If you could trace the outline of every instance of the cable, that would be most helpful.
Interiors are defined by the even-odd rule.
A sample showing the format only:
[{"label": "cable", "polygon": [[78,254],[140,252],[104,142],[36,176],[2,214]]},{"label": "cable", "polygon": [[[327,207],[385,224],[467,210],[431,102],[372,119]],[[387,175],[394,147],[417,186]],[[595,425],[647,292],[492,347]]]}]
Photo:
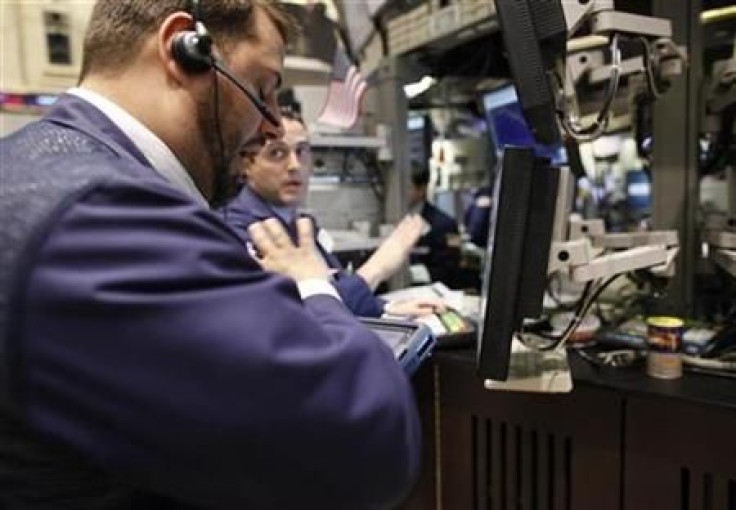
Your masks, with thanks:
[{"label": "cable", "polygon": [[582,322],[593,304],[604,290],[622,274],[618,274],[611,277],[603,283],[599,284],[588,300],[587,296],[593,286],[592,282],[587,283],[580,300],[574,316],[562,334],[557,336],[549,335],[537,335],[552,340],[551,343],[544,345],[530,345],[523,340],[523,333],[520,337],[521,342],[528,347],[540,351],[549,351],[557,349],[561,345],[566,343]]},{"label": "cable", "polygon": [[523,330],[519,335],[519,339],[521,343],[531,349],[539,351],[549,351],[554,350],[566,341],[580,322],[582,322],[582,318],[578,321],[578,317],[583,317],[582,309],[584,309],[587,296],[594,282],[588,282],[586,285],[580,298],[573,318],[561,335],[536,334],[538,336],[552,341],[548,344],[544,345],[531,345],[525,341]]},{"label": "cable", "polygon": [[601,293],[617,279],[623,274],[618,274],[613,276],[612,276],[601,285],[598,288],[591,297],[590,301],[587,306],[587,309],[589,309],[593,302],[598,299]]},{"label": "cable", "polygon": [[550,344],[538,346],[537,349],[541,351],[547,351],[556,350],[561,345],[565,344],[582,322],[590,305],[586,305],[586,298],[592,287],[592,282],[589,282],[584,290],[578,307],[572,319],[562,334],[556,337],[552,336],[547,337],[554,340]]},{"label": "cable", "polygon": [[647,77],[648,88],[654,99],[660,99],[664,93],[664,90],[660,91],[657,86],[655,77],[654,76],[652,60],[650,51],[651,49],[648,41],[643,37],[638,37],[644,49],[644,54],[643,54],[645,66],[645,73]]},{"label": "cable", "polygon": [[242,92],[245,94],[254,106],[265,119],[276,128],[280,127],[280,122],[276,116],[270,111],[262,101],[258,98],[239,80],[233,75],[231,73],[220,60],[213,56],[211,59],[211,67],[224,76]]},{"label": "cable", "polygon": [[[561,273],[555,272],[548,277],[546,289],[549,296],[555,304],[558,310],[574,310],[577,303],[573,304],[563,302],[561,297],[562,291],[562,282]],[[557,290],[553,290],[554,282],[557,282]]]},{"label": "cable", "polygon": [[611,107],[618,91],[621,73],[621,54],[619,46],[619,35],[614,33],[611,43],[611,52],[612,60],[611,67],[612,73],[609,83],[608,91],[603,105],[596,119],[590,126],[584,127],[580,127],[575,125],[573,120],[569,118],[564,108],[558,109],[558,116],[561,123],[566,132],[575,140],[581,142],[591,141],[601,135],[605,130],[608,124]]},{"label": "cable", "polygon": [[[645,69],[645,73],[647,77],[648,88],[653,98],[658,100],[665,92],[665,90],[660,90],[657,86],[654,74],[651,49],[650,43],[643,37],[638,37],[644,49]],[[667,45],[677,57],[684,65],[687,65],[687,56],[677,45],[671,38],[661,38],[654,42],[655,45],[662,44]]]}]

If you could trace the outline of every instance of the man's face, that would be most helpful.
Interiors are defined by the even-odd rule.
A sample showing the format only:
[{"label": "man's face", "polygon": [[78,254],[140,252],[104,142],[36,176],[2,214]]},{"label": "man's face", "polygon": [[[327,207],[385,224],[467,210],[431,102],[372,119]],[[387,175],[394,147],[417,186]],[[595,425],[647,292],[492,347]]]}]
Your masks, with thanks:
[{"label": "man's face", "polygon": [[[216,116],[214,98],[214,88],[203,95],[197,103],[197,126],[213,169],[213,182],[222,176],[215,175],[228,167],[238,153],[240,147],[248,140],[254,138],[265,138],[279,136],[281,128],[274,128],[265,120],[244,93],[236,88],[230,81],[218,74],[216,78],[218,82],[219,107]],[[256,8],[255,13],[256,38],[237,42],[225,58],[227,65],[235,76],[278,117],[278,108],[276,98],[276,92],[280,84],[283,65],[284,44],[273,23],[261,9]]]},{"label": "man's face", "polygon": [[269,140],[259,151],[245,149],[243,159],[244,173],[248,184],[261,198],[270,203],[280,206],[296,206],[303,203],[308,187],[308,183],[313,167],[307,131],[300,121],[283,118],[284,136],[277,139]]}]

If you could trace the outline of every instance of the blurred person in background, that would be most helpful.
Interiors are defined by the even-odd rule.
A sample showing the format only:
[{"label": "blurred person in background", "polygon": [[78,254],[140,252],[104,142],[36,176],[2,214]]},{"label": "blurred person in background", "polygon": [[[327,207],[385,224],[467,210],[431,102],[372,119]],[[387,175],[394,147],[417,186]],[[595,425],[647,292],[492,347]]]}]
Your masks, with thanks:
[{"label": "blurred person in background", "polygon": [[408,200],[410,212],[419,214],[430,227],[419,239],[411,255],[411,263],[425,265],[432,282],[441,282],[452,288],[459,286],[460,248],[460,238],[458,226],[454,219],[429,202],[427,198],[427,191],[430,179],[430,170],[413,162],[412,167]]}]

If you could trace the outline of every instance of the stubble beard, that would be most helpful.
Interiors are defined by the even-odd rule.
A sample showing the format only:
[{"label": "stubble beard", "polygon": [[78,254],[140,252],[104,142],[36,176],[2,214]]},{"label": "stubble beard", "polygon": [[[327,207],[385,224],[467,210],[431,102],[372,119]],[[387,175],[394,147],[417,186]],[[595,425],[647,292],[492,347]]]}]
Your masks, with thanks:
[{"label": "stubble beard", "polygon": [[235,193],[236,176],[230,171],[233,159],[237,156],[240,144],[240,138],[241,131],[237,129],[230,129],[227,122],[228,111],[222,97],[222,90],[220,90],[220,99],[219,112],[215,113],[215,100],[213,94],[209,94],[197,103],[196,126],[202,141],[207,161],[202,161],[210,171],[202,170],[210,187],[209,200],[213,206],[221,205]]}]

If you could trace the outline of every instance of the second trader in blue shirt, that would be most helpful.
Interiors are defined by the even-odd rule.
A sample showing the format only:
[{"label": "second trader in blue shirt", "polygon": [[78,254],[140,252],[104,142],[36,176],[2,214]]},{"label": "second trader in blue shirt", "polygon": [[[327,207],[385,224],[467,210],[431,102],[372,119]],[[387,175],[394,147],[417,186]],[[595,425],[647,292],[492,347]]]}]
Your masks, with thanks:
[{"label": "second trader in blue shirt", "polygon": [[[283,110],[282,117],[284,136],[269,140],[264,144],[254,141],[245,145],[241,151],[241,162],[235,162],[235,171],[246,182],[238,196],[221,210],[226,222],[231,225],[245,243],[250,246],[250,240],[247,229],[251,224],[269,218],[276,218],[290,233],[293,239],[297,238],[296,221],[301,215],[298,208],[303,204],[312,170],[312,160],[308,132],[299,115],[290,110]],[[423,223],[419,215],[409,215],[403,219],[366,262],[354,274],[345,270],[337,259],[320,240],[327,233],[318,228],[314,219],[318,250],[332,270],[332,281],[343,300],[350,310],[358,316],[377,317],[385,313],[393,315],[416,316],[443,311],[444,305],[440,300],[427,298],[392,302],[387,302],[375,296],[374,292],[380,283],[395,273],[408,258],[410,250],[420,236]]]}]

